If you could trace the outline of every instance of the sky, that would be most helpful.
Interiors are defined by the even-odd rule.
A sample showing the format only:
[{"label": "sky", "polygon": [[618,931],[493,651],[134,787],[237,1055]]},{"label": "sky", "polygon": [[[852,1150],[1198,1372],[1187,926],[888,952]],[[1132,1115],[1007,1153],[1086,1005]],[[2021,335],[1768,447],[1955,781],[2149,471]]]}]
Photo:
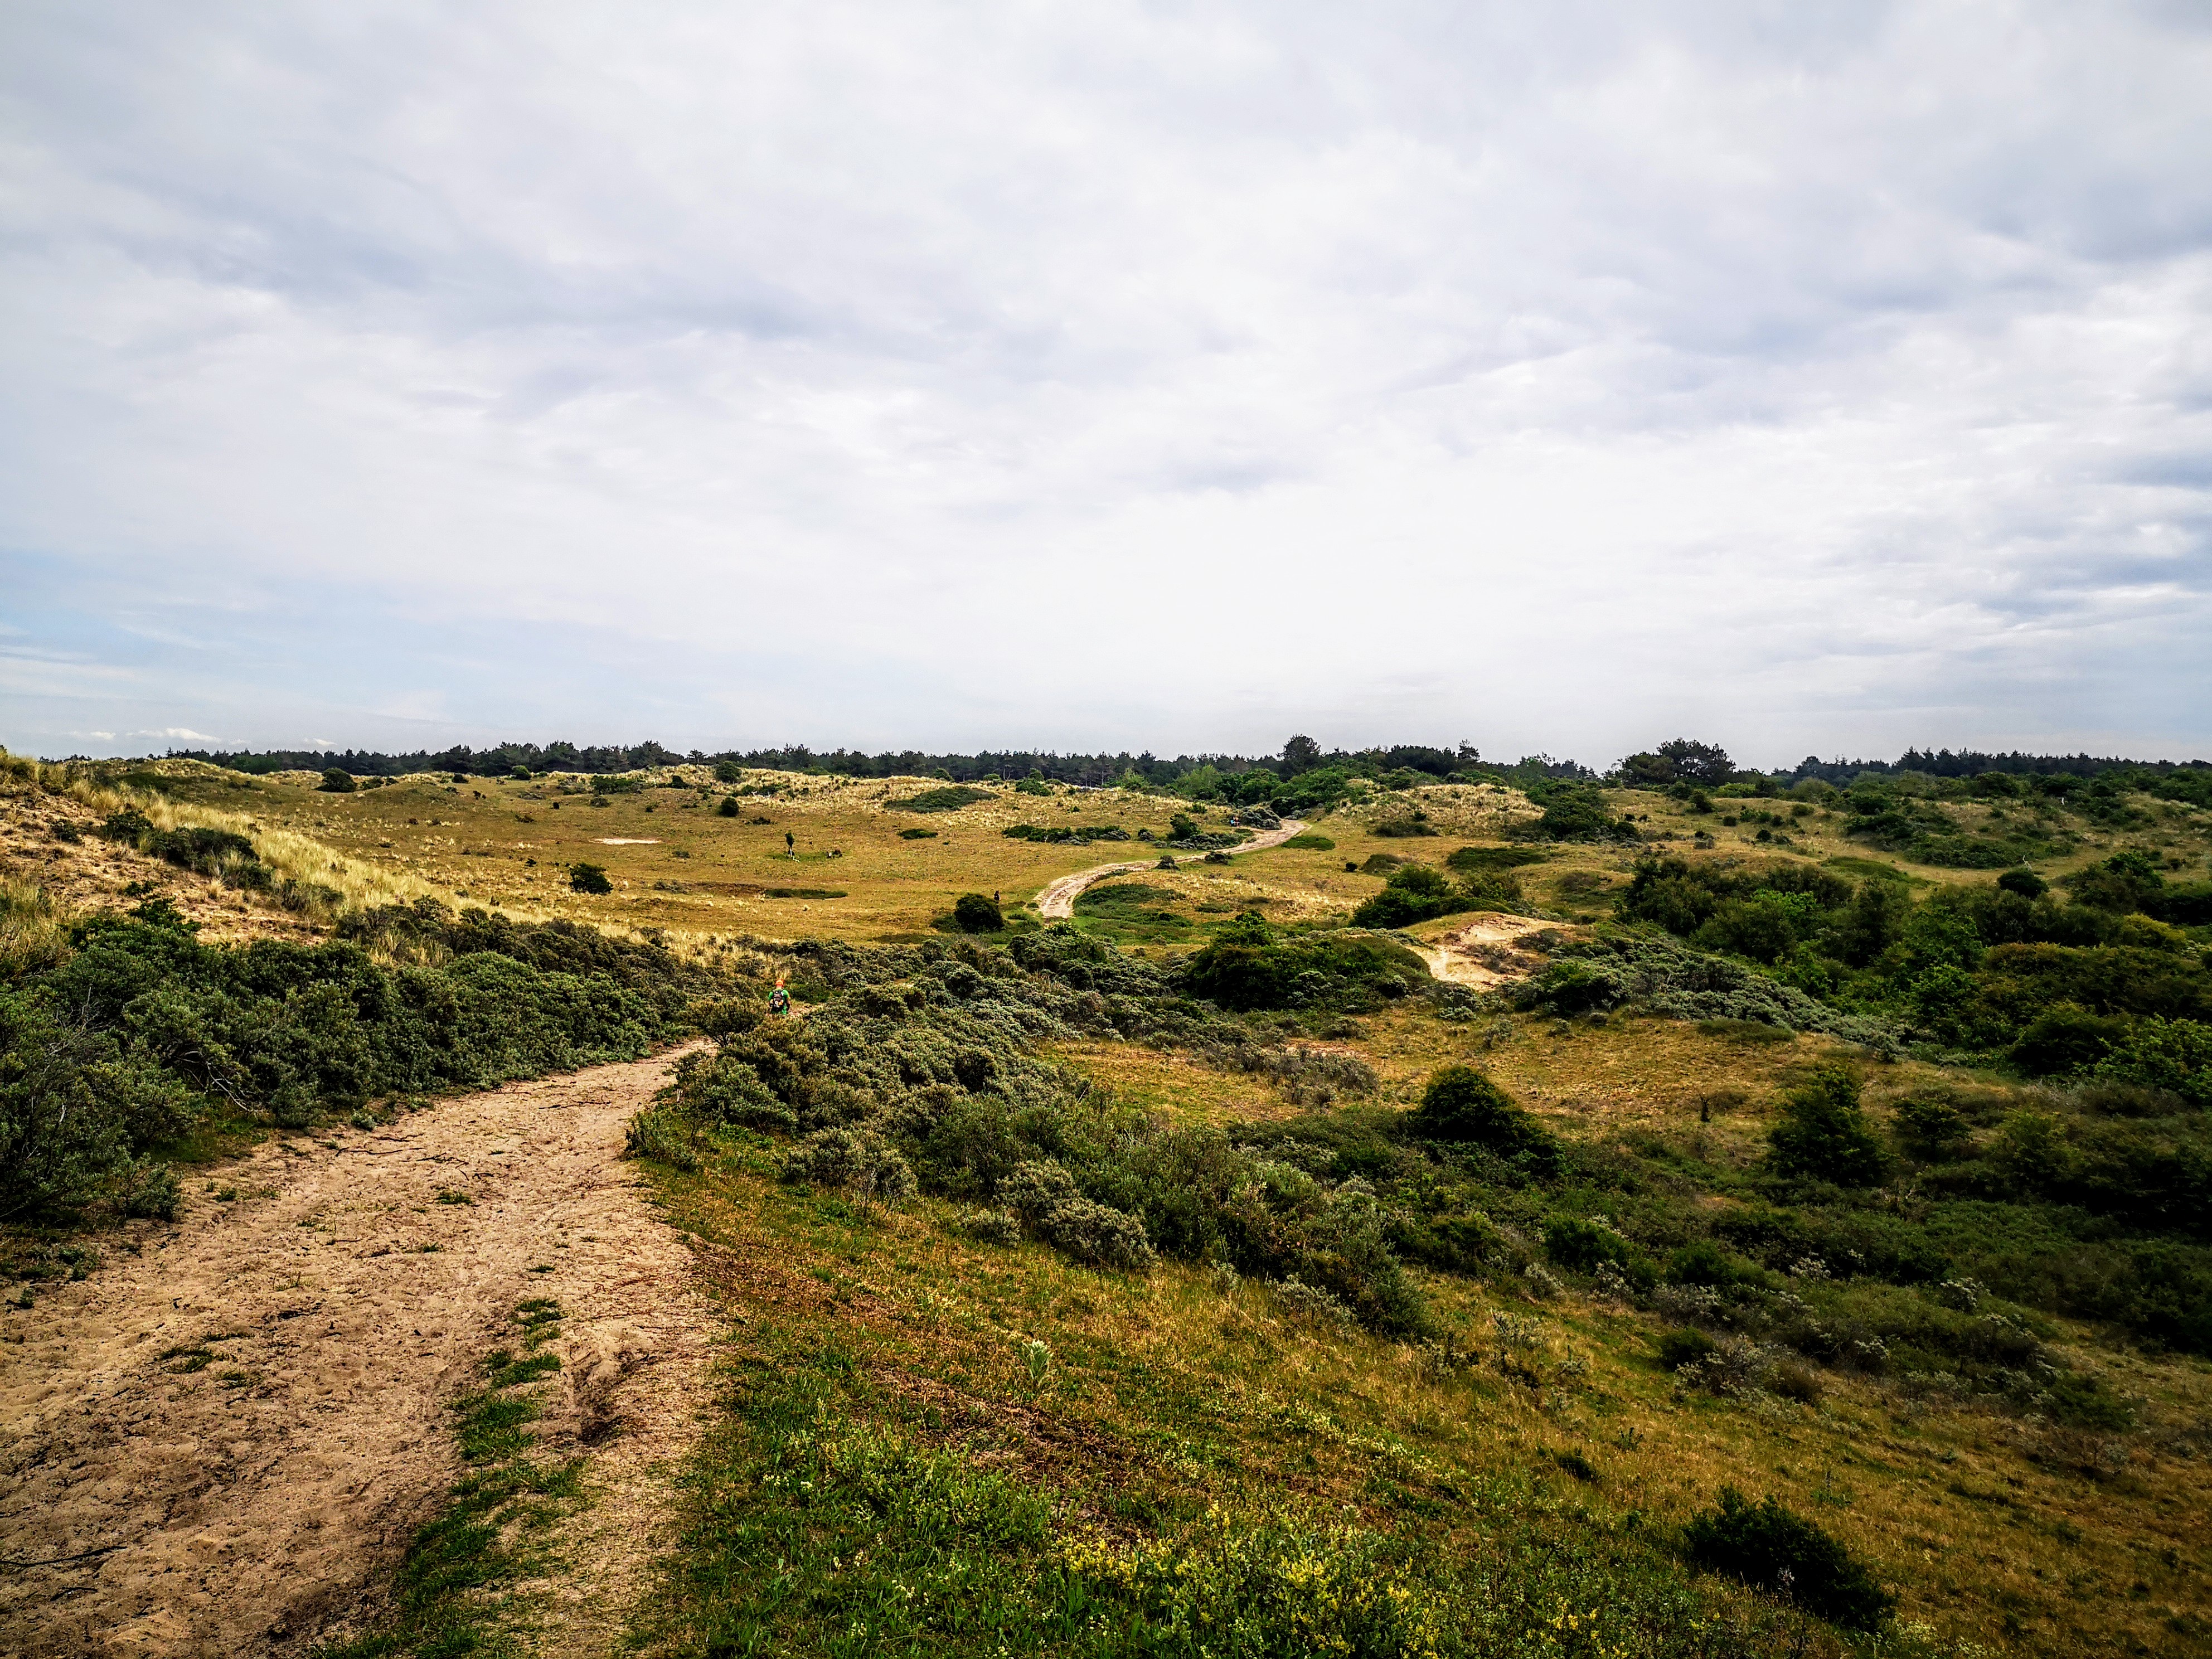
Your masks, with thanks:
[{"label": "sky", "polygon": [[0,744],[22,753],[654,738],[672,746],[1270,751],[1299,731],[1330,747],[1411,741],[1609,762],[1677,734],[1723,743],[1746,763],[1958,747],[2212,756],[2212,9],[2199,3],[1342,3],[757,5],[15,0],[0,15]]}]

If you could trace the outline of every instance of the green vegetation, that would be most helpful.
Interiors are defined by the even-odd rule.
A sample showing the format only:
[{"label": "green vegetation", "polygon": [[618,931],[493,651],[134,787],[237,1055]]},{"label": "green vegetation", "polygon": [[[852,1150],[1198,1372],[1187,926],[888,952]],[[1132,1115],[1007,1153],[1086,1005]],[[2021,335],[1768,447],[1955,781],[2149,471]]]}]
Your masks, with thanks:
[{"label": "green vegetation", "polygon": [[584,1506],[581,1456],[553,1462],[535,1456],[536,1437],[529,1427],[543,1416],[544,1399],[529,1386],[561,1368],[558,1356],[538,1350],[560,1334],[560,1309],[547,1298],[533,1298],[520,1304],[513,1318],[521,1330],[522,1356],[495,1350],[481,1361],[486,1384],[454,1401],[453,1438],[468,1471],[449,1492],[445,1512],[417,1531],[395,1574],[391,1609],[380,1629],[362,1638],[315,1649],[317,1659],[386,1659],[386,1656],[436,1656],[502,1650],[512,1630],[524,1617],[519,1586],[558,1566],[548,1537],[556,1522]]},{"label": "green vegetation", "polygon": [[612,884],[604,866],[589,862],[579,862],[571,866],[569,871],[569,884],[572,890],[583,894],[602,895],[612,892]]},{"label": "green vegetation", "polygon": [[1085,844],[1098,841],[1125,842],[1133,839],[1128,831],[1114,825],[1057,825],[1047,827],[1022,823],[1003,828],[1001,835],[1013,839],[1055,844],[1066,842]]},{"label": "green vegetation", "polygon": [[1248,911],[1227,924],[1186,965],[1182,981],[1191,992],[1232,1010],[1302,1009],[1363,1012],[1427,988],[1430,982],[1426,966],[1415,953],[1386,937],[1349,931],[1279,934],[1259,913]]},{"label": "green vegetation", "polygon": [[990,896],[975,893],[960,895],[955,902],[952,914],[955,924],[963,932],[972,933],[994,933],[1005,930],[1006,922],[998,902]]},{"label": "green vegetation", "polygon": [[1442,915],[1475,910],[1516,910],[1524,902],[1518,882],[1510,875],[1476,870],[1457,884],[1436,869],[1425,864],[1407,863],[1390,872],[1382,891],[1360,904],[1351,918],[1355,927],[1392,929]]},{"label": "green vegetation", "polygon": [[1684,1532],[1687,1553],[1699,1565],[1774,1593],[1829,1621],[1852,1630],[1874,1631],[1893,1607],[1893,1598],[1882,1589],[1864,1565],[1818,1525],[1794,1514],[1770,1497],[1754,1506],[1733,1488],[1723,1488],[1717,1508],[1695,1516]]},{"label": "green vegetation", "polygon": [[993,799],[991,792],[963,785],[949,785],[919,792],[908,796],[887,800],[884,805],[892,809],[926,813],[956,811],[977,802]]},{"label": "green vegetation", "polygon": [[240,951],[203,945],[170,905],[153,900],[127,915],[96,915],[75,926],[58,956],[30,965],[0,988],[0,1218],[16,1219],[103,1207],[121,1214],[173,1213],[175,1179],[164,1163],[210,1125],[264,1121],[302,1127],[326,1110],[351,1111],[381,1096],[474,1089],[607,1060],[635,1058],[686,1030],[686,1005],[713,981],[656,945],[627,943],[563,922],[531,927],[475,909],[457,915],[430,902],[355,916],[332,941],[309,946],[265,941]]}]

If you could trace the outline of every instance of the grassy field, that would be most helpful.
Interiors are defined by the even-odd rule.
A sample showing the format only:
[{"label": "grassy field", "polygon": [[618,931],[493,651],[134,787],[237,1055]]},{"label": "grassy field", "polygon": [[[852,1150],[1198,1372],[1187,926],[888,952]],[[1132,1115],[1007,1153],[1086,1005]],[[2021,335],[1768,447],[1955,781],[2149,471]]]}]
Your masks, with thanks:
[{"label": "grassy field", "polygon": [[[696,1653],[716,1631],[811,1651],[864,1606],[884,1610],[867,1651],[916,1651],[950,1621],[1030,1634],[1012,1650],[1085,1650],[1017,1586],[960,1578],[947,1565],[991,1540],[873,1510],[860,1532],[841,1527],[834,1480],[861,1444],[1034,1498],[1039,1529],[1012,1558],[1046,1570],[1091,1541],[1201,1535],[1208,1510],[1352,1527],[1431,1566],[1426,1593],[1440,1617],[1474,1618],[1456,1597],[1492,1565],[1518,1560],[1514,1590],[1598,1613],[1597,1640],[1512,1650],[1572,1653],[1833,1648],[1832,1632],[1804,1629],[1720,1581],[1701,1580],[1688,1610],[1655,1611],[1651,1583],[1675,1571],[1661,1540],[1724,1484],[1775,1496],[1850,1540],[1900,1589],[1901,1607],[1885,1652],[2195,1653],[2207,1633],[2202,1517],[2212,1498],[2212,1467],[2139,1433],[2101,1468],[2045,1425],[1928,1407],[1875,1378],[1832,1377],[1814,1401],[1688,1395],[1653,1360],[1654,1322],[1605,1297],[1532,1300],[1512,1286],[1422,1274],[1449,1340],[1414,1348],[1310,1316],[1267,1287],[1167,1263],[1144,1277],[1088,1271],[1034,1243],[993,1248],[964,1237],[957,1210],[930,1200],[896,1213],[780,1184],[765,1145],[662,1180],[671,1213],[711,1245],[732,1325],[732,1407],[696,1472],[702,1498],[675,1583],[687,1633],[647,1621],[649,1650]],[[1758,1111],[1701,1126],[1687,1080],[1758,1090],[1792,1057],[1741,1052],[1680,1027],[1577,1036],[1583,1061],[1683,1080],[1656,1118],[1674,1132],[1744,1142]],[[1207,1121],[1282,1115],[1262,1091],[1114,1043],[1061,1056],[1155,1110]],[[2101,1350],[2076,1334],[2079,1353],[2140,1403],[2146,1425],[2203,1425],[2212,1395],[2206,1366]],[[1458,1052],[1458,1037],[1415,1021],[1352,1047],[1389,1073]],[[1499,1077],[1554,1077],[1559,1057],[1532,1036],[1498,1050]],[[822,1497],[793,1506],[790,1472],[828,1447]],[[808,1448],[793,1447],[787,1417],[795,1391],[809,1414]],[[938,1588],[924,1610],[902,1595],[927,1580]]]},{"label": "grassy field", "polygon": [[[917,811],[898,805],[943,786],[932,779],[867,780],[759,772],[727,785],[697,766],[629,775],[635,790],[599,794],[580,776],[508,780],[418,775],[348,795],[323,793],[309,773],[252,778],[195,762],[156,759],[85,770],[78,793],[108,808],[127,798],[169,817],[245,830],[354,905],[429,894],[515,914],[684,935],[891,940],[926,937],[963,892],[997,893],[1012,915],[1054,878],[1100,864],[1149,857],[1154,849],[1135,840],[1080,845],[1008,838],[1006,827],[1118,827],[1166,837],[1173,813],[1188,811],[1201,830],[1224,830],[1227,814],[1158,795],[1057,787],[1045,796],[991,785],[954,810]],[[1459,845],[1495,843],[1537,811],[1520,793],[1492,785],[1439,785],[1391,793],[1320,818],[1308,841],[1212,865],[1185,854],[1178,869],[1124,876],[1085,895],[1078,923],[1148,954],[1198,945],[1228,915],[1257,908],[1279,926],[1338,921],[1382,888],[1391,860],[1437,861]],[[1608,806],[1639,817],[1643,843],[1555,846],[1516,872],[1531,909],[1567,922],[1601,919],[1640,858],[1655,851],[1697,861],[1785,858],[1820,863],[1856,881],[1878,872],[1901,876],[1917,890],[1988,878],[1986,873],[1919,866],[1843,836],[1844,818],[1830,807],[1800,802],[1719,802],[1705,815],[1652,792],[1611,791]],[[2195,863],[2212,844],[2212,813],[2154,805],[2151,823],[2118,835],[2059,813],[2069,839],[2037,866],[2049,877],[2133,845],[2175,864]],[[2002,828],[2006,805],[1966,802],[1948,808],[1966,834]],[[1723,823],[1731,809],[1774,808],[1780,839],[1759,842],[1759,826]],[[605,868],[613,890],[604,896],[571,890],[569,870],[585,861]]]}]

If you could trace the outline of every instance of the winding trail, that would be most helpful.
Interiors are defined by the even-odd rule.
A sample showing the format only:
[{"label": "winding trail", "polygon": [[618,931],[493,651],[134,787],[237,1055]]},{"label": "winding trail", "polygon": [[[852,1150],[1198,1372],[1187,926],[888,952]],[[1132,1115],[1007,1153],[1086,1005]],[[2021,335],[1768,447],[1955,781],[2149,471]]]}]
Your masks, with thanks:
[{"label": "winding trail", "polygon": [[[1076,897],[1089,886],[1112,875],[1158,867],[1156,859],[1107,864],[1058,878],[1041,890],[1036,901],[1040,915],[1047,920],[1069,920]],[[1234,850],[1237,855],[1278,847],[1307,827],[1304,821],[1284,819],[1277,830],[1263,832]]]},{"label": "winding trail", "polygon": [[189,1182],[182,1218],[97,1240],[105,1261],[87,1280],[40,1291],[33,1310],[0,1309],[0,1656],[216,1656],[290,1653],[374,1613],[379,1589],[416,1528],[436,1512],[458,1470],[447,1407],[474,1382],[486,1352],[515,1339],[512,1312],[523,1297],[553,1297],[564,1314],[540,1442],[556,1455],[585,1454],[592,1505],[562,1526],[563,1582],[533,1622],[531,1647],[569,1656],[612,1652],[672,1521],[672,1468],[696,1437],[714,1316],[692,1248],[654,1210],[635,1166],[620,1162],[627,1120],[663,1083],[673,1054],[456,1097],[375,1130],[278,1139]]}]

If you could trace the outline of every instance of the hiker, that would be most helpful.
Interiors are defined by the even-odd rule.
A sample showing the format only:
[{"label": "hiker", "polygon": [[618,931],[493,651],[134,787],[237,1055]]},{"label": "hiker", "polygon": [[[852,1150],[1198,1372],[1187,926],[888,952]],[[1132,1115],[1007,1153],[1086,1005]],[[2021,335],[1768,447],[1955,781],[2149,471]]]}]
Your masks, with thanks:
[{"label": "hiker", "polygon": [[786,975],[779,973],[769,1000],[769,1013],[779,1018],[788,1015],[791,998],[786,987]]}]

